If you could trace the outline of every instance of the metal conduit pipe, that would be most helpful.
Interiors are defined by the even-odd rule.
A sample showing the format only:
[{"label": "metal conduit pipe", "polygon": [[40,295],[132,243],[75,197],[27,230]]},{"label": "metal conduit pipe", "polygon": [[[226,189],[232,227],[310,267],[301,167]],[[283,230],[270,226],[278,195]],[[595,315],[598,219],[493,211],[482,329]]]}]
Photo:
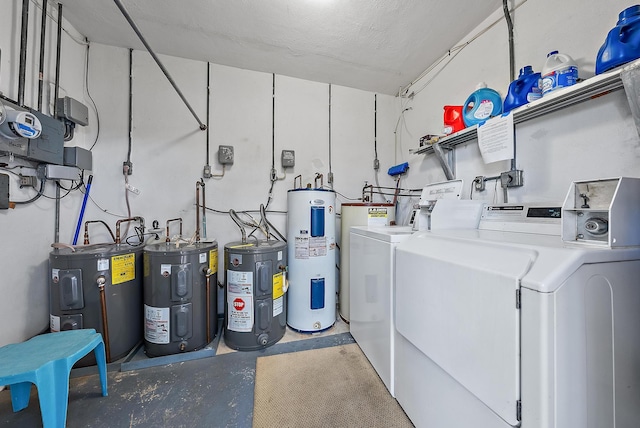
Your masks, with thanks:
[{"label": "metal conduit pipe", "polygon": [[44,58],[45,54],[46,32],[47,10],[47,0],[43,0],[42,7],[41,35],[40,40],[39,68],[38,83],[38,98],[37,107],[38,111],[42,112],[43,85],[44,79]]},{"label": "metal conduit pipe", "polygon": [[184,103],[198,123],[201,130],[205,131],[207,127],[200,119],[183,94],[160,60],[151,48],[120,0],[113,0],[129,24],[145,47],[148,52],[152,57]]},{"label": "metal conduit pipe", "polygon": [[21,37],[20,40],[19,67],[18,92],[18,104],[24,107],[25,78],[26,70],[26,61],[28,29],[29,0],[23,0],[22,5]]}]

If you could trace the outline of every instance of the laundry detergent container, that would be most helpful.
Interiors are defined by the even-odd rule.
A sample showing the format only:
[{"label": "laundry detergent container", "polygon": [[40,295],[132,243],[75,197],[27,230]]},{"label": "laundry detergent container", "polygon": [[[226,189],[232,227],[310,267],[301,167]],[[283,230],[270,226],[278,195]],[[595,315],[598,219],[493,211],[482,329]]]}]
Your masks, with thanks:
[{"label": "laundry detergent container", "polygon": [[520,69],[519,77],[511,83],[504,101],[503,112],[507,113],[513,109],[540,98],[542,96],[540,87],[541,73],[535,73],[530,65],[528,65]]},{"label": "laundry detergent container", "polygon": [[468,97],[463,106],[463,120],[466,127],[482,123],[491,117],[500,115],[502,112],[502,100],[500,94],[496,91],[487,87],[486,83],[480,83],[475,91]]},{"label": "laundry detergent container", "polygon": [[640,58],[640,5],[634,5],[622,11],[619,15],[619,19],[616,26],[608,34],[604,43],[597,54],[595,70],[596,74],[600,74],[631,61]]}]

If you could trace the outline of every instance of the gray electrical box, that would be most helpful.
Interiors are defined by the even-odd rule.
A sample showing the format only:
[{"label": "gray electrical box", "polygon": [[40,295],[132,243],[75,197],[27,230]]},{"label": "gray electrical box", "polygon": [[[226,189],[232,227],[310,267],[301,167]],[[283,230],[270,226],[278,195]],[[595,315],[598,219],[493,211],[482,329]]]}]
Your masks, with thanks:
[{"label": "gray electrical box", "polygon": [[234,162],[234,150],[233,146],[224,145],[220,145],[218,152],[218,160],[221,165],[232,165]]},{"label": "gray electrical box", "polygon": [[0,209],[9,209],[9,176],[5,174],[0,174]]},{"label": "gray electrical box", "polygon": [[87,170],[92,170],[92,152],[86,149],[78,147],[64,147],[64,165],[76,167],[80,169]]},{"label": "gray electrical box", "polygon": [[57,115],[59,118],[63,118],[78,125],[85,126],[89,123],[87,106],[72,98],[68,97],[58,98],[57,103]]},{"label": "gray electrical box", "polygon": [[283,168],[290,167],[294,167],[295,165],[295,151],[293,150],[282,150],[281,155],[281,163]]}]

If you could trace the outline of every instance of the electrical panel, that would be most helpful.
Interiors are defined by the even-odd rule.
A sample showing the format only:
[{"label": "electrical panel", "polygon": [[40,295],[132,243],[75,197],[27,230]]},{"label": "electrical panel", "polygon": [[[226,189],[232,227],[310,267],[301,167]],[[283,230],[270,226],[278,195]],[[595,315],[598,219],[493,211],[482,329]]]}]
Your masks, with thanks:
[{"label": "electrical panel", "polygon": [[233,146],[224,145],[220,145],[218,152],[218,160],[221,165],[232,165],[234,162],[234,150]]},{"label": "electrical panel", "polygon": [[[64,126],[62,122],[36,111],[26,109],[2,98],[0,102],[3,106],[2,109],[7,113],[2,116],[0,126],[2,130],[0,134],[0,153],[8,153],[21,158],[52,164],[62,165],[64,154]],[[31,132],[35,138],[27,137]]]},{"label": "electrical panel", "polygon": [[282,150],[281,155],[281,163],[283,168],[292,167],[296,166],[295,165],[295,151],[293,150]]}]

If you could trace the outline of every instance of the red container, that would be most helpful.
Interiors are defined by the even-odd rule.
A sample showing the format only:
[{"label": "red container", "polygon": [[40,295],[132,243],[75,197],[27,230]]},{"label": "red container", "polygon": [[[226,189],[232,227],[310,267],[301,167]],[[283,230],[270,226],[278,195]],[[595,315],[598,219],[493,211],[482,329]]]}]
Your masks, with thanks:
[{"label": "red container", "polygon": [[463,106],[444,105],[444,116],[443,114],[444,127],[443,132],[448,135],[459,131],[465,128],[465,125],[463,119]]}]

